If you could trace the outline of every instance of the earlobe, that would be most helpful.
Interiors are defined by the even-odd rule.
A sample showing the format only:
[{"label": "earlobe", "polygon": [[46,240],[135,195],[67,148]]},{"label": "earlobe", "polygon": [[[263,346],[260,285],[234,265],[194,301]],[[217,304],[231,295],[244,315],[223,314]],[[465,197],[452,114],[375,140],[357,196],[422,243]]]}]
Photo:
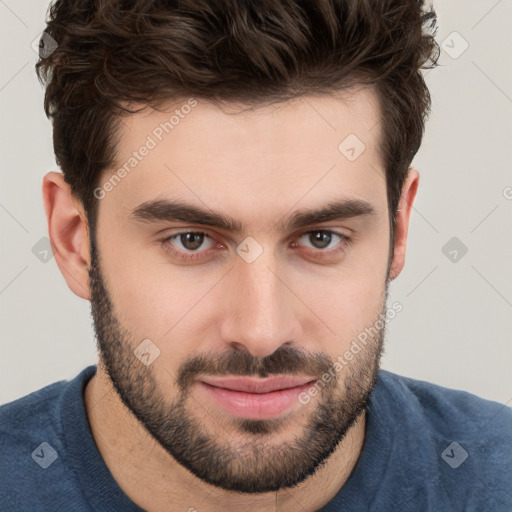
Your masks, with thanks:
[{"label": "earlobe", "polygon": [[419,174],[417,170],[411,167],[405,182],[403,186],[398,209],[396,214],[395,233],[395,242],[393,259],[390,268],[388,279],[393,280],[398,276],[404,267],[406,251],[408,230],[410,218],[412,212],[413,204],[419,184]]},{"label": "earlobe", "polygon": [[86,216],[80,203],[72,193],[69,185],[65,182],[63,173],[58,172],[49,172],[44,176],[42,189],[44,206],[47,219],[49,236],[54,256],[58,266],[70,289],[80,297],[90,301],[88,269],[90,258],[89,236]]}]

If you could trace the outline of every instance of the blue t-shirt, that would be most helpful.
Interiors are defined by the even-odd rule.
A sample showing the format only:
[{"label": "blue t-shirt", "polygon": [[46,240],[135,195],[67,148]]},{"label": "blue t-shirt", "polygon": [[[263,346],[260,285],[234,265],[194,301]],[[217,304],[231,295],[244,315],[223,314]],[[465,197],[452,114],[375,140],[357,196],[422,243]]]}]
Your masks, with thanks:
[{"label": "blue t-shirt", "polygon": [[[322,508],[321,512],[356,511],[400,512],[421,511],[443,512],[458,511],[512,512],[512,409],[496,402],[485,400],[469,393],[445,388],[429,383],[400,376],[381,370],[368,407],[366,437],[361,455],[348,480],[332,501]],[[97,369],[93,365],[86,368],[71,381],[60,381],[0,407],[0,511],[5,512],[59,512],[90,511],[141,512],[141,508],[134,504],[117,484],[104,462],[97,448],[88,423],[84,400],[85,386]]]}]

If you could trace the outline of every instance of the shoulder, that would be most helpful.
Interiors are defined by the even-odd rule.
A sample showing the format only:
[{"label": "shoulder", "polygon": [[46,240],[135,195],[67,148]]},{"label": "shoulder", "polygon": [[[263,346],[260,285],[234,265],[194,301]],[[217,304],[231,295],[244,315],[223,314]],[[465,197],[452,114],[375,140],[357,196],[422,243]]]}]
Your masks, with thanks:
[{"label": "shoulder", "polygon": [[462,435],[466,436],[475,435],[482,438],[482,427],[488,435],[499,438],[510,439],[512,435],[512,408],[498,402],[482,398],[474,394],[461,390],[452,389],[428,382],[398,375],[381,369],[379,373],[379,384],[387,390],[389,395],[392,399],[402,403],[406,403],[416,414],[420,414],[431,430],[441,435],[455,436]]},{"label": "shoulder", "polygon": [[71,510],[71,506],[82,503],[75,476],[70,467],[62,421],[63,402],[67,399],[80,400],[79,392],[81,383],[95,368],[90,366],[70,381],[62,380],[49,385],[11,402],[0,406],[0,450],[2,454],[0,465],[0,510],[33,510],[35,502],[41,510]]},{"label": "shoulder", "polygon": [[443,493],[452,504],[454,509],[475,510],[485,509],[499,511],[512,509],[512,409],[504,404],[483,398],[468,392],[449,388],[423,381],[401,376],[380,370],[378,384],[381,401],[391,407],[397,420],[407,415],[407,420],[401,420],[414,428],[402,433],[421,440],[417,446],[431,469],[425,471],[437,493]]},{"label": "shoulder", "polygon": [[16,442],[16,439],[25,439],[33,434],[42,430],[47,430],[50,426],[55,424],[58,417],[59,399],[62,395],[67,381],[63,380],[49,385],[20,398],[6,404],[0,406],[0,431],[2,435],[2,444],[5,444],[7,436],[12,441]]}]

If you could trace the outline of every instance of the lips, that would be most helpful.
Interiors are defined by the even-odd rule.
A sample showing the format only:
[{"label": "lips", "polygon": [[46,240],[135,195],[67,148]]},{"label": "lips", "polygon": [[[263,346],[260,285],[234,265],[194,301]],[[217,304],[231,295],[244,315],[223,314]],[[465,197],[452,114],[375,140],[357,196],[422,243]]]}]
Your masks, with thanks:
[{"label": "lips", "polygon": [[212,386],[223,388],[228,390],[237,391],[248,393],[266,393],[301,386],[315,380],[311,377],[301,377],[287,376],[283,375],[264,379],[258,378],[241,378],[237,377],[229,378],[202,378],[201,381]]},{"label": "lips", "polygon": [[196,389],[207,399],[208,403],[218,406],[228,415],[241,418],[262,420],[276,417],[288,413],[301,405],[298,398],[301,393],[306,391],[312,384],[314,379],[310,377],[285,376],[283,375],[264,379],[258,378],[234,377],[224,378],[206,377],[196,382]]}]

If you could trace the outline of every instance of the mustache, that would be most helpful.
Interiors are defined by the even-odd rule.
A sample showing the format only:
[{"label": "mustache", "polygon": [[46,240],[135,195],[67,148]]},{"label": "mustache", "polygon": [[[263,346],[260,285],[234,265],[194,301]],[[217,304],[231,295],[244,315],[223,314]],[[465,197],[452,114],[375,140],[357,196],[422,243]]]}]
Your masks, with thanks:
[{"label": "mustache", "polygon": [[[338,385],[338,374],[330,371],[336,362],[322,352],[312,352],[299,349],[295,347],[285,345],[280,347],[270,355],[263,357],[256,357],[248,352],[231,348],[229,352],[221,353],[208,352],[191,356],[180,365],[176,379],[179,388],[186,393],[198,376],[204,374],[212,376],[257,376],[263,378],[275,375],[306,375],[321,379],[323,375],[330,373],[331,378],[326,387]],[[109,324],[117,321],[113,313],[113,305],[108,292],[104,284],[104,280],[100,268],[100,258],[98,253],[94,234],[91,234],[91,261],[89,269],[89,278],[92,298],[91,303],[93,315],[97,320],[94,324],[97,340],[102,337],[97,327],[109,329]]]},{"label": "mustache", "polygon": [[283,346],[271,354],[262,358],[256,357],[249,353],[233,349],[233,351],[224,353],[207,353],[190,357],[179,368],[177,382],[182,391],[186,391],[197,377],[202,374],[221,376],[235,375],[240,376],[258,376],[263,378],[268,376],[285,374],[294,375],[310,375],[318,378],[327,373],[334,363],[327,355],[321,352],[306,352],[293,347]]}]

